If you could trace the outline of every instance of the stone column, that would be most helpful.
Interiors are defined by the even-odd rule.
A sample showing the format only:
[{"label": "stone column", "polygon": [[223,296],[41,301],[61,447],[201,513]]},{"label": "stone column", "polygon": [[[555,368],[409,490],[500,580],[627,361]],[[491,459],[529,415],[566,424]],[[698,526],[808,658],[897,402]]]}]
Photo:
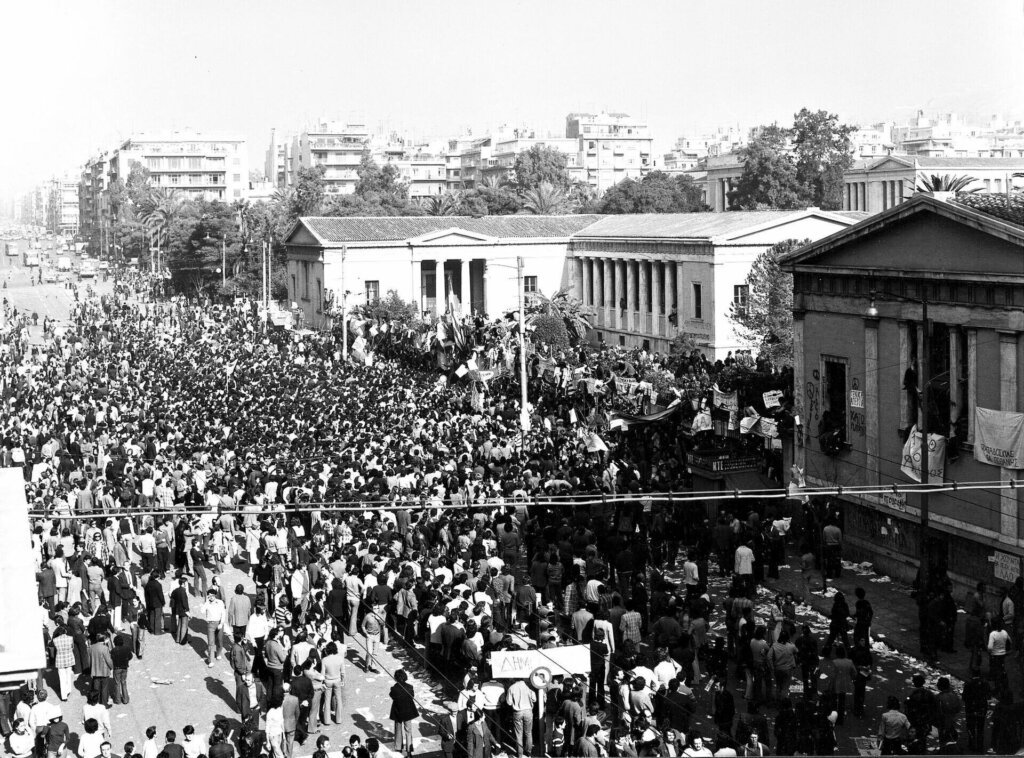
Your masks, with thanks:
[{"label": "stone column", "polygon": [[488,263],[486,257],[482,262],[482,289],[480,301],[481,301],[481,309],[484,314],[488,313]]},{"label": "stone column", "polygon": [[582,278],[582,289],[581,300],[584,307],[591,305],[592,291],[592,274],[591,267],[592,263],[591,259],[584,258],[580,259]]},{"label": "stone column", "polygon": [[677,329],[678,332],[682,332],[685,320],[691,317],[690,309],[686,305],[687,301],[686,294],[686,286],[684,274],[684,266],[682,262],[676,262],[675,268],[676,278]]},{"label": "stone column", "polygon": [[973,445],[975,438],[975,422],[977,386],[977,330],[973,328],[967,330],[968,405],[967,410],[968,416],[967,420],[968,424],[967,442]]},{"label": "stone column", "polygon": [[637,271],[638,261],[628,260],[626,261],[627,315],[626,323],[628,329],[632,332],[638,332],[638,326],[635,322],[638,308],[637,299]]},{"label": "stone column", "polygon": [[[1011,331],[999,331],[1000,408],[1004,411],[1017,412],[1018,408],[1017,399],[1017,371],[1018,333]],[[1000,492],[1000,542],[1016,545],[1018,533],[1017,517],[1018,501],[1016,489],[1005,486]],[[1003,484],[1007,485],[1016,478],[1016,470],[1000,468],[1000,478]]]},{"label": "stone column", "polygon": [[866,479],[865,484],[872,485],[879,485],[879,428],[880,424],[879,407],[878,351],[879,335],[879,318],[864,318],[865,375],[863,389],[863,408],[860,412],[864,414],[865,424]]},{"label": "stone column", "polygon": [[445,303],[446,287],[444,279],[444,259],[435,259],[435,302],[434,309],[435,315],[441,315],[445,310]]},{"label": "stone column", "polygon": [[613,308],[616,315],[614,323],[618,329],[625,330],[627,322],[621,305],[626,297],[626,261],[621,259],[615,260],[615,296]]},{"label": "stone column", "polygon": [[794,445],[793,456],[794,464],[801,468],[805,467],[806,461],[804,442],[805,438],[804,431],[811,428],[812,420],[806,416],[806,396],[804,348],[804,315],[802,311],[794,311],[793,333],[794,415],[799,417],[801,425],[794,428]]},{"label": "stone column", "polygon": [[[671,311],[673,305],[676,301],[675,276],[675,266],[673,262],[669,261],[663,261],[663,295],[664,309],[666,317],[664,330],[664,334],[668,337],[674,336],[673,328],[668,322],[667,318]],[[677,323],[678,321],[678,312],[677,314]]]},{"label": "stone column", "polygon": [[658,261],[651,262],[652,272],[652,294],[653,298],[652,307],[652,333],[656,336],[662,336],[664,332],[661,325],[665,322],[662,314],[665,309],[662,297],[663,293],[663,272],[662,262]]},{"label": "stone column", "polygon": [[472,313],[472,302],[470,266],[470,260],[464,257],[461,261],[460,284],[461,291],[460,298],[463,314]]},{"label": "stone column", "polygon": [[651,311],[650,299],[648,295],[648,288],[650,280],[649,266],[652,265],[647,261],[641,260],[637,263],[639,270],[639,318],[640,322],[637,326],[637,331],[644,334],[649,334],[653,333],[653,324],[651,329],[647,329],[647,321],[648,315]]},{"label": "stone column", "polygon": [[902,388],[902,382],[910,363],[909,338],[909,324],[901,320],[898,324],[899,350],[899,423],[900,427],[908,429],[916,420],[909,419],[909,407],[907,391]]},{"label": "stone column", "polygon": [[612,328],[615,324],[613,314],[616,308],[613,284],[613,271],[614,261],[602,257],[601,262],[602,290],[603,294],[602,301],[602,307],[604,308],[605,322],[605,326]]}]

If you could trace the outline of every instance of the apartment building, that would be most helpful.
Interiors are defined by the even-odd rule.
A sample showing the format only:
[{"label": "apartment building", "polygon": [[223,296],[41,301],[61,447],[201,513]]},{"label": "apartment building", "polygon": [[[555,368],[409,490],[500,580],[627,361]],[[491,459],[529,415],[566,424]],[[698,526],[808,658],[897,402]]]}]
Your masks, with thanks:
[{"label": "apartment building", "polygon": [[952,113],[942,113],[926,116],[923,111],[918,111],[916,117],[906,124],[894,127],[892,134],[897,152],[922,157],[991,157],[1024,158],[1024,124],[1019,121],[1009,123],[997,116],[992,116],[987,123],[973,123],[960,114]]},{"label": "apartment building", "polygon": [[293,158],[292,150],[295,137],[292,135],[278,136],[276,129],[271,129],[270,143],[265,154],[264,175],[275,187],[282,188],[289,186],[290,177],[293,172],[292,162]]},{"label": "apartment building", "polygon": [[79,192],[78,177],[71,173],[62,176],[54,177],[49,183],[49,195],[47,205],[47,229],[55,234],[64,234],[73,235],[77,234],[79,226]]},{"label": "apartment building", "polygon": [[582,177],[599,195],[625,178],[640,179],[653,168],[653,142],[648,127],[624,113],[572,113],[567,116],[565,137],[577,140]]},{"label": "apartment building", "polygon": [[704,158],[715,157],[737,151],[749,142],[749,133],[734,127],[718,129],[710,134],[685,135],[678,138],[672,151],[663,155],[662,168],[667,171],[696,169]]},{"label": "apartment building", "polygon": [[82,168],[79,183],[79,211],[80,235],[87,239],[97,233],[101,233],[103,228],[109,225],[109,207],[107,193],[109,182],[109,161],[108,154],[104,152],[88,160]]},{"label": "apartment building", "polygon": [[243,198],[248,186],[248,158],[245,138],[183,131],[166,134],[140,134],[127,139],[110,158],[109,180],[126,179],[133,164],[140,164],[149,171],[151,184],[156,188],[179,191],[186,199],[219,200],[225,202],[232,202]]},{"label": "apartment building", "polygon": [[352,194],[358,182],[357,172],[364,152],[369,147],[371,135],[365,124],[335,124],[323,122],[312,129],[305,130],[293,139],[292,146],[291,168],[289,174],[288,187],[297,183],[299,169],[323,166],[325,170],[323,178],[326,194]]}]

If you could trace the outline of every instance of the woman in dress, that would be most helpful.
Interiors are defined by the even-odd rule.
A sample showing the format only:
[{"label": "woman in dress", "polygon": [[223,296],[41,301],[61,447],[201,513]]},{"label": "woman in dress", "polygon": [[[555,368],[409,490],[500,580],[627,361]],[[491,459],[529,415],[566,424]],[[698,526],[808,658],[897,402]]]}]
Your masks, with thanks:
[{"label": "woman in dress", "polygon": [[392,701],[390,713],[390,718],[394,721],[395,741],[395,751],[411,758],[413,751],[413,724],[419,713],[413,693],[412,685],[408,683],[408,676],[404,669],[400,669],[394,673],[395,682],[389,693]]}]

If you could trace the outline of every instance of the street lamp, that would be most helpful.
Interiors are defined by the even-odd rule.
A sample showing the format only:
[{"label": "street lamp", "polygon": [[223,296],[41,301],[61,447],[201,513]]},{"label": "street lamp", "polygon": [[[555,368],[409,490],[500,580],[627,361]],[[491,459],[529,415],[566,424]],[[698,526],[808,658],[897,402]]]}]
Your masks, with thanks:
[{"label": "street lamp", "polygon": [[[222,246],[222,266],[218,270],[222,275],[222,289],[226,289],[226,235],[222,234],[221,236]],[[203,241],[210,242],[214,242],[216,239],[209,234],[207,234]]]},{"label": "street lamp", "polygon": [[[922,305],[922,341],[918,364],[920,391],[921,422],[919,427],[922,440],[920,465],[921,481],[925,486],[920,490],[920,519],[919,570],[918,592],[926,597],[929,583],[930,558],[929,463],[928,437],[929,433],[930,339],[930,322],[928,316],[927,284],[923,284],[920,299],[895,294],[885,293],[885,298],[915,303]],[[875,303],[877,294],[872,289],[870,303],[866,313],[867,317],[878,318],[879,312]]]}]

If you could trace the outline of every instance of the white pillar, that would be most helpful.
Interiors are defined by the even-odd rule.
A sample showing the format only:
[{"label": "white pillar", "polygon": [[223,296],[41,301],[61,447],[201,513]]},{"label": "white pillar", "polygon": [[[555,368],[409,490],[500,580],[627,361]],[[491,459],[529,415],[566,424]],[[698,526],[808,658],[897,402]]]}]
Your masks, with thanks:
[{"label": "white pillar", "polygon": [[612,315],[617,307],[613,286],[613,269],[614,261],[603,257],[600,262],[601,266],[602,288],[602,305],[604,309],[605,325],[611,327],[615,325],[614,316]]},{"label": "white pillar", "polygon": [[662,336],[663,333],[662,326],[664,319],[662,312],[664,308],[662,297],[663,293],[663,273],[661,261],[654,261],[651,263],[652,271],[652,294],[653,298],[652,309],[652,333],[656,336]]},{"label": "white pillar", "polygon": [[626,329],[626,319],[624,315],[625,311],[622,305],[627,305],[625,301],[626,297],[626,262],[621,259],[614,261],[615,269],[615,292],[614,311],[616,315],[615,325],[620,329]]},{"label": "white pillar", "polygon": [[971,327],[967,332],[967,363],[968,375],[967,379],[968,387],[967,419],[968,425],[967,442],[973,445],[975,437],[975,423],[977,384],[977,330]]},{"label": "white pillar", "polygon": [[647,320],[648,316],[651,312],[650,299],[648,295],[648,287],[650,280],[649,268],[650,262],[641,259],[637,264],[639,271],[639,318],[640,322],[637,326],[637,331],[644,334],[653,333],[653,324],[651,329],[647,329]]},{"label": "white pillar", "polygon": [[689,310],[685,305],[686,301],[686,287],[684,275],[684,268],[682,262],[676,262],[676,292],[677,314],[677,331],[682,332],[685,320],[692,315]]},{"label": "white pillar", "polygon": [[584,262],[581,258],[573,257],[573,278],[572,282],[573,296],[582,301],[584,297]]},{"label": "white pillar", "polygon": [[470,262],[468,258],[461,258],[460,286],[461,290],[460,299],[463,313],[472,313],[472,308]]},{"label": "white pillar", "polygon": [[435,259],[435,294],[434,309],[435,315],[439,315],[443,313],[445,309],[445,297],[446,293],[444,277],[444,259]]},{"label": "white pillar", "polygon": [[863,413],[865,417],[866,484],[877,486],[879,482],[879,399],[878,360],[879,318],[865,318],[864,327],[865,373],[863,393]]},{"label": "white pillar", "polygon": [[636,322],[636,312],[638,309],[636,294],[637,279],[636,272],[637,262],[632,260],[625,261],[626,269],[626,283],[627,317],[626,321],[627,327],[631,332],[635,332],[639,331]]},{"label": "white pillar", "polygon": [[582,300],[583,306],[588,307],[593,304],[593,260],[589,258],[584,258],[581,262],[582,266],[583,286]]},{"label": "white pillar", "polygon": [[805,390],[804,315],[801,311],[794,314],[793,331],[794,415],[800,418],[801,425],[794,428],[794,440],[793,459],[796,466],[802,468],[806,465],[806,451],[804,445],[806,437],[805,431],[816,428],[812,424],[812,420],[806,416]]}]

